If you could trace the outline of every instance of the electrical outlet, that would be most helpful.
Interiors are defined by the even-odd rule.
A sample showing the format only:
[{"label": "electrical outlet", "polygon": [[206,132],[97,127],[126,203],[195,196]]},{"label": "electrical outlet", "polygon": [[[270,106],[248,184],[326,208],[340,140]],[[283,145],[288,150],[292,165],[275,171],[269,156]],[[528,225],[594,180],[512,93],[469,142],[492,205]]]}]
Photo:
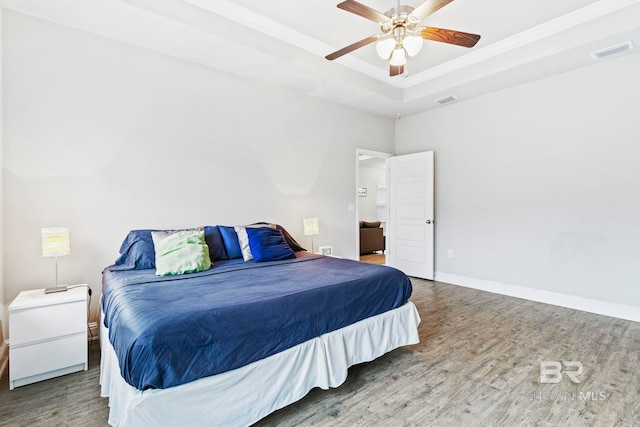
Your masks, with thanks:
[{"label": "electrical outlet", "polygon": [[453,258],[454,256],[452,248],[451,250],[450,248],[447,252],[448,259],[449,258]]}]

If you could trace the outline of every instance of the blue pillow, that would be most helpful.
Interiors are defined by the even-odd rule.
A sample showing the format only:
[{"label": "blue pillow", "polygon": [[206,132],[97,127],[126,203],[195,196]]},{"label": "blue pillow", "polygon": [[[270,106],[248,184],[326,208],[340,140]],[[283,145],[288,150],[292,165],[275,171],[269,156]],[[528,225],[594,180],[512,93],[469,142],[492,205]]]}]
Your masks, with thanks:
[{"label": "blue pillow", "polygon": [[220,232],[226,252],[228,259],[242,258],[242,253],[237,234],[233,226],[223,226],[219,225],[218,228]]},{"label": "blue pillow", "polygon": [[120,247],[120,257],[115,261],[115,265],[109,269],[113,270],[126,270],[149,269],[155,269],[155,250],[152,238],[151,232],[157,230],[131,230]]},{"label": "blue pillow", "polygon": [[224,260],[229,259],[227,255],[221,233],[218,226],[204,226],[204,235],[206,243],[209,248],[209,252],[210,258],[212,262],[218,260]]},{"label": "blue pillow", "polygon": [[286,241],[281,231],[275,229],[264,227],[258,228],[246,228],[251,252],[254,258],[255,262],[274,261],[295,258],[295,254]]},{"label": "blue pillow", "polygon": [[[290,234],[285,228],[278,224],[274,224],[279,231],[281,231],[285,240],[291,249],[295,252],[302,251],[306,251],[306,249],[301,246]],[[271,223],[263,222],[259,222],[255,224],[269,224]]]}]

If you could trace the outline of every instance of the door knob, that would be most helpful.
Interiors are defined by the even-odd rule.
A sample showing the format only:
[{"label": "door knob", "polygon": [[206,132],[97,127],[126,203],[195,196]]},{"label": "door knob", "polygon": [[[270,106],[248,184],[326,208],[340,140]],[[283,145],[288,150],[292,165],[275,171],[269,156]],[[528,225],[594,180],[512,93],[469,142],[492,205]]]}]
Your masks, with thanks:
[{"label": "door knob", "polygon": [[426,224],[431,224],[432,222],[432,220],[426,220]]}]

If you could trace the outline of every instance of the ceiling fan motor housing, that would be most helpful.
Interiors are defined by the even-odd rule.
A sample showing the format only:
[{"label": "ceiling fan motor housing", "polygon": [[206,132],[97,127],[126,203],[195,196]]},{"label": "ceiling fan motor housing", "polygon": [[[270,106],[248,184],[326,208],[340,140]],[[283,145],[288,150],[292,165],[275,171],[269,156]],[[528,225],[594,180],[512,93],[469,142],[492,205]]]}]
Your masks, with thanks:
[{"label": "ceiling fan motor housing", "polygon": [[388,33],[392,30],[399,27],[405,27],[411,29],[415,28],[418,22],[413,19],[409,16],[414,9],[412,6],[400,5],[386,11],[384,15],[390,18],[390,21],[385,22],[381,25],[381,29],[383,33]]}]

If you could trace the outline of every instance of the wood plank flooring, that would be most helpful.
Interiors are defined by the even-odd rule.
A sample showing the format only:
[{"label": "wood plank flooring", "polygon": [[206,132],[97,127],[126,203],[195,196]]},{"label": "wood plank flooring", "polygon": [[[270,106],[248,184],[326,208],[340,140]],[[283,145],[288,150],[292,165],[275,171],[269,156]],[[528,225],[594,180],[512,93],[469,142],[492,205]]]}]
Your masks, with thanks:
[{"label": "wood plank flooring", "polygon": [[358,259],[362,262],[373,264],[380,264],[382,265],[386,263],[386,255],[383,253],[376,253],[372,254],[360,255],[360,259]]},{"label": "wood plank flooring", "polygon": [[[420,344],[395,350],[372,362],[351,367],[346,383],[337,389],[325,390],[314,389],[302,400],[278,411],[259,422],[255,426],[501,426],[527,425],[544,426],[640,426],[640,323],[621,320],[440,283],[413,279],[414,291],[412,298],[421,315]],[[50,380],[9,391],[7,373],[0,380],[0,426],[106,426],[108,412],[107,399],[99,397],[99,348],[95,343],[91,345],[89,371]],[[575,385],[565,374],[559,384],[539,384],[539,363],[545,361],[579,361],[585,367],[579,383]]]},{"label": "wood plank flooring", "polygon": [[107,420],[109,411],[107,399],[101,398],[98,380],[99,376],[100,350],[98,341],[92,341],[89,347],[89,370],[67,375],[21,387],[9,391],[8,371],[3,375],[0,381],[0,426],[22,427],[33,426],[43,427],[72,426],[108,426]]}]

